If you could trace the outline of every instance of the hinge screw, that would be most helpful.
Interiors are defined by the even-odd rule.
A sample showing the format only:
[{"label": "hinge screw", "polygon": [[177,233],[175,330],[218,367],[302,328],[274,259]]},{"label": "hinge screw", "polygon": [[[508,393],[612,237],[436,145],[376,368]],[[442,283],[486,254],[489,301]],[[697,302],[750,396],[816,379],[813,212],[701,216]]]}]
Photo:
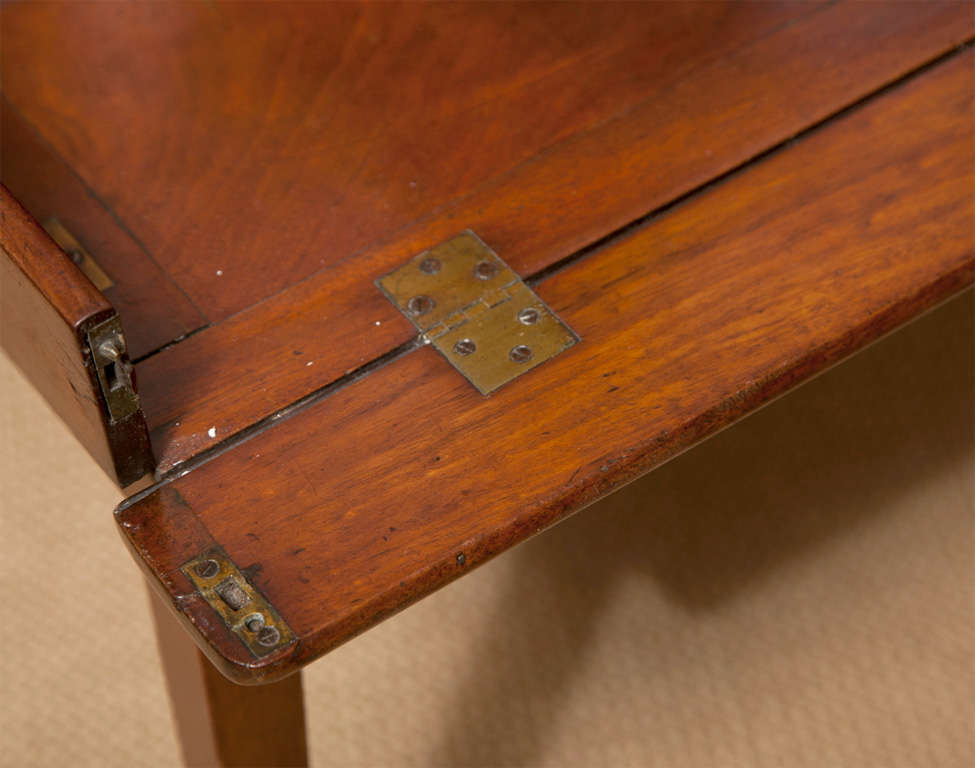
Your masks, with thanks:
[{"label": "hinge screw", "polygon": [[466,338],[456,342],[453,349],[455,353],[460,356],[466,356],[472,354],[476,349],[476,345],[473,340]]},{"label": "hinge screw", "polygon": [[266,647],[271,647],[277,644],[280,639],[280,633],[276,628],[268,626],[263,628],[259,633],[257,637],[257,642]]},{"label": "hinge screw", "polygon": [[198,576],[202,578],[211,578],[217,574],[219,570],[219,566],[217,562],[211,559],[209,559],[197,564],[194,569]]},{"label": "hinge screw", "polygon": [[429,257],[422,260],[419,265],[420,271],[426,274],[435,274],[439,272],[441,268],[441,264],[439,260],[433,257]]},{"label": "hinge screw", "polygon": [[435,303],[433,299],[424,295],[419,295],[411,298],[407,304],[407,309],[411,315],[416,316],[422,315],[428,312],[434,307]]},{"label": "hinge screw", "polygon": [[538,322],[539,318],[539,313],[535,308],[529,307],[520,311],[518,315],[518,320],[523,324],[528,325],[532,325]]},{"label": "hinge screw", "polygon": [[511,360],[517,363],[523,363],[529,361],[532,357],[533,353],[530,347],[523,345],[518,345],[511,349],[509,356]]},{"label": "hinge screw", "polygon": [[494,262],[488,261],[481,261],[474,267],[474,274],[477,279],[484,280],[488,280],[494,277],[498,271],[498,266]]}]

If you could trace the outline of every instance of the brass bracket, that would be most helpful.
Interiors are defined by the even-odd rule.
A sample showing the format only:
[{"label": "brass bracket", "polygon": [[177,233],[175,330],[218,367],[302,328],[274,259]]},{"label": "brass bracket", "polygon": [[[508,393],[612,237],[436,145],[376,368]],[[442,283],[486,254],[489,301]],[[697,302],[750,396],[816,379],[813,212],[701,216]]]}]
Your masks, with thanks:
[{"label": "brass bracket", "polygon": [[257,658],[265,656],[294,642],[297,637],[266,598],[251,585],[231,560],[217,548],[189,561],[182,566],[181,570],[194,585],[201,596],[221,618],[225,624]]},{"label": "brass bracket", "polygon": [[48,234],[79,268],[96,288],[101,292],[114,286],[113,282],[70,231],[57,219],[57,218],[53,217],[43,222],[42,226]]},{"label": "brass bracket", "polygon": [[472,232],[468,230],[416,256],[403,266],[376,280],[376,285],[420,331],[425,342],[433,344],[444,357],[485,396],[577,343],[579,338],[499,257]]},{"label": "brass bracket", "polygon": [[87,330],[87,338],[96,370],[98,380],[108,411],[110,421],[114,423],[128,417],[140,409],[140,401],[132,380],[132,366],[128,358],[125,341],[119,317],[115,316]]}]

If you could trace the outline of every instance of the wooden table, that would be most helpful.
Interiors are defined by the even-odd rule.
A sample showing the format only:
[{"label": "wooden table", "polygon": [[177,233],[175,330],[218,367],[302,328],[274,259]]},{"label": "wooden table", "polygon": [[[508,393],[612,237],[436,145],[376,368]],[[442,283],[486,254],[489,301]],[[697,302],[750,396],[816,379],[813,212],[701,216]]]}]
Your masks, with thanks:
[{"label": "wooden table", "polygon": [[[121,531],[160,599],[159,623],[188,762],[295,765],[304,761],[300,667],[458,576],[670,458],[971,284],[975,275],[972,11],[967,3],[376,5],[372,4],[13,4],[3,6],[3,345],[97,460],[130,494],[115,512]],[[183,634],[169,615],[174,613],[206,655],[237,687],[180,651]],[[507,381],[484,384],[482,362]]]}]

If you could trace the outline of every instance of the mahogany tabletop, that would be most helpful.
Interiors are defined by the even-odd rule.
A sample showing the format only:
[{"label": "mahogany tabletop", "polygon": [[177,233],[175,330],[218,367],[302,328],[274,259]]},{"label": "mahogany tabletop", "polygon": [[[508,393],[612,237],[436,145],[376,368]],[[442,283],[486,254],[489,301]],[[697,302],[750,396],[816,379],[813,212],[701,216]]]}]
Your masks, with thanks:
[{"label": "mahogany tabletop", "polygon": [[[284,676],[408,604],[677,454],[973,283],[974,19],[969,3],[589,3],[435,4],[178,2],[165,4],[4,4],[2,11],[2,182],[18,202],[4,200],[3,245],[11,282],[43,297],[70,328],[59,344],[82,343],[82,358],[44,358],[8,330],[3,346],[38,377],[91,365],[83,350],[107,306],[118,312],[137,390],[142,443],[134,427],[105,448],[98,422],[78,416],[76,434],[94,453],[140,452],[125,477],[153,468],[115,512],[124,538],[154,584],[224,674],[246,683]],[[28,219],[60,222],[107,278],[97,292]],[[503,350],[504,383],[485,388],[470,371],[494,347]],[[551,356],[540,339],[547,326],[564,328]],[[383,276],[410,273],[400,297]],[[57,304],[64,284],[88,303]],[[91,375],[94,400],[107,380]]]}]

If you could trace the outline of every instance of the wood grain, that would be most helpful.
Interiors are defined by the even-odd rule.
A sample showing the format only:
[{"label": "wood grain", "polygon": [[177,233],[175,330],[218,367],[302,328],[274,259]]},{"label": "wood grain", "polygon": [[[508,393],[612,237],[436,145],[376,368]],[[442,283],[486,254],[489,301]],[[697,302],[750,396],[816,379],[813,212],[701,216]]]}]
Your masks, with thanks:
[{"label": "wood grain", "polygon": [[117,422],[110,422],[91,357],[86,335],[90,328],[116,315],[113,308],[4,187],[0,186],[0,335],[2,347],[102,468],[120,485],[129,485],[154,468],[145,419],[141,411]]},{"label": "wood grain", "polygon": [[[208,462],[123,504],[116,513],[122,532],[150,576],[224,673],[241,680],[270,680],[289,672],[484,561],[673,456],[956,292],[975,278],[973,96],[973,52],[969,48],[691,199],[544,280],[535,290],[582,336],[582,343],[485,399],[428,346],[404,355]],[[223,627],[177,569],[183,562],[215,544],[246,572],[300,638],[290,651],[258,662]]]},{"label": "wood grain", "polygon": [[158,597],[152,595],[150,600],[162,664],[165,675],[184,764],[190,768],[219,766],[229,768],[233,766],[271,768],[307,765],[307,747],[301,674],[271,685],[245,688],[235,685],[220,675],[198,650]]},{"label": "wood grain", "polygon": [[100,202],[92,196],[72,170],[15,111],[3,97],[0,104],[0,180],[36,221],[43,222],[53,217],[62,222],[85,247],[115,284],[104,292],[104,296],[118,312],[126,329],[130,356],[137,358],[205,324],[205,319]]},{"label": "wood grain", "polygon": [[968,6],[933,4],[841,4],[813,10],[722,56],[712,57],[646,82],[639,105],[547,148],[454,203],[397,232],[382,244],[339,262],[299,284],[143,362],[144,400],[161,473],[410,339],[413,329],[374,287],[372,280],[405,262],[412,255],[468,227],[476,230],[520,275],[531,275],[808,127],[972,35],[974,23]]},{"label": "wood grain", "polygon": [[216,322],[352,254],[572,135],[629,110],[684,74],[815,8],[792,3],[571,3],[189,3],[116,4],[62,2],[3,6],[5,94],[124,222],[209,319]]}]

